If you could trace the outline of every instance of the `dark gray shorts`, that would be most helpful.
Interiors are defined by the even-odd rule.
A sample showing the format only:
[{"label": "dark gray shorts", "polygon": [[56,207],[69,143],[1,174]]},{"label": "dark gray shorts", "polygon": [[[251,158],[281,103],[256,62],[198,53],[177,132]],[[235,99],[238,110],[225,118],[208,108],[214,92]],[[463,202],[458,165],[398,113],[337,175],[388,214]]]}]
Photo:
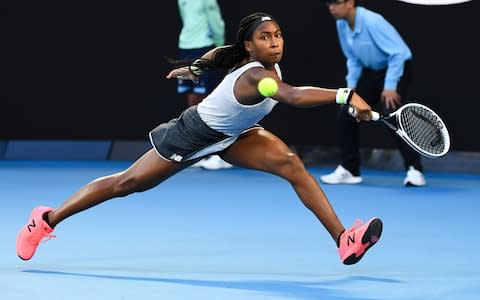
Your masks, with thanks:
[{"label": "dark gray shorts", "polygon": [[[196,106],[192,106],[187,109],[177,118],[173,119],[167,123],[163,123],[151,131],[149,134],[152,145],[160,156],[169,161],[183,162],[212,154],[217,153],[222,151],[235,142],[238,136],[229,136],[212,129],[204,123],[197,112]],[[255,126],[249,129],[261,127]]]}]

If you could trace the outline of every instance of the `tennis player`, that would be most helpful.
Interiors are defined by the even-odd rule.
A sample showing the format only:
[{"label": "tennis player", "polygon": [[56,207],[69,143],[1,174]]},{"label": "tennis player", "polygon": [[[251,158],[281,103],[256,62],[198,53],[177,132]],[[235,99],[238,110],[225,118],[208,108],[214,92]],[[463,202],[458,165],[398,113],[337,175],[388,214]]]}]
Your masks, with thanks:
[{"label": "tennis player", "polygon": [[[199,104],[188,108],[177,118],[158,126],[149,133],[153,147],[124,171],[96,179],[81,188],[56,209],[44,205],[34,208],[25,226],[19,231],[16,244],[18,256],[25,261],[31,259],[41,240],[52,236],[53,229],[62,221],[75,214],[95,206],[107,200],[151,189],[178,172],[188,167],[207,155],[216,153],[233,165],[267,172],[281,177],[288,181],[306,207],[310,209],[326,229],[337,246],[341,261],[345,264],[353,264],[359,261],[368,249],[379,240],[382,229],[382,221],[378,218],[372,218],[367,223],[356,222],[352,228],[345,229],[316,180],[306,169],[300,158],[276,136],[256,124],[279,102],[298,107],[310,107],[334,102],[353,105],[359,113],[358,119],[368,121],[371,117],[371,107],[359,96],[349,89],[328,89],[308,86],[294,87],[282,81],[282,76],[278,63],[282,60],[284,41],[281,29],[272,16],[262,13],[254,13],[241,20],[235,44],[214,49],[195,61],[183,62],[167,75],[168,79],[178,78],[195,80],[201,72],[214,68],[230,69],[218,87]],[[278,84],[278,91],[271,97],[261,96],[257,88],[258,81],[266,77],[274,78]]]}]

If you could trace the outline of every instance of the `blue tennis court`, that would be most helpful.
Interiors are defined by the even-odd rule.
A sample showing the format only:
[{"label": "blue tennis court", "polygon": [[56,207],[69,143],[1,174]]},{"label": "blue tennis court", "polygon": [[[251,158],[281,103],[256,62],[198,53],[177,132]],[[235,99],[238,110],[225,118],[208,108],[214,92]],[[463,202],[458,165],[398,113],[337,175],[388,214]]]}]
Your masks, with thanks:
[{"label": "blue tennis court", "polygon": [[[15,236],[35,205],[57,206],[81,186],[97,177],[121,170],[128,166],[129,162],[98,161],[0,161],[0,191],[3,217],[0,233],[0,287],[1,299],[233,299],[245,300],[286,299],[331,299],[338,300],[361,299],[480,299],[480,243],[477,220],[480,209],[480,175],[456,173],[426,173],[429,186],[422,188],[403,188],[403,172],[368,170],[362,172],[366,183],[355,186],[322,186],[346,228],[357,218],[367,219],[379,215],[385,224],[382,239],[356,266],[345,266],[340,263],[335,245],[323,227],[298,199],[287,182],[268,174],[237,168],[215,171],[190,168],[150,191],[112,200],[70,218],[58,226],[55,233],[58,237],[41,245],[32,260],[24,262],[15,255]],[[311,171],[317,178],[331,169],[311,167]]]}]

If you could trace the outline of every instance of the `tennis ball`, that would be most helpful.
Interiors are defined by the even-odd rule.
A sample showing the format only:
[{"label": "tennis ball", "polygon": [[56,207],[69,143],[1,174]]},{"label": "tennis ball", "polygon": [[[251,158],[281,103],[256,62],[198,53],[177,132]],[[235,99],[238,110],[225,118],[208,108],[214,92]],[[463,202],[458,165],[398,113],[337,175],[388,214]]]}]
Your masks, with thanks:
[{"label": "tennis ball", "polygon": [[270,77],[266,77],[262,79],[261,79],[258,84],[258,90],[260,94],[266,97],[270,97],[274,95],[278,90],[278,85],[276,81],[272,78]]}]

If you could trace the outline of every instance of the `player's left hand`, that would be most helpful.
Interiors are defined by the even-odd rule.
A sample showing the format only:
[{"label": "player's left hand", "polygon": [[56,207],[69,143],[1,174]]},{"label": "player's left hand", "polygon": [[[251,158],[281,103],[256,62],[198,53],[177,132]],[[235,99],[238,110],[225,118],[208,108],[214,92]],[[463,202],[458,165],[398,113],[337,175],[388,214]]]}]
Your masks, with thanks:
[{"label": "player's left hand", "polygon": [[193,74],[192,73],[188,67],[180,67],[182,68],[178,68],[174,69],[167,74],[166,78],[169,79],[175,78],[177,79],[186,80],[190,80],[198,83],[199,77]]}]

